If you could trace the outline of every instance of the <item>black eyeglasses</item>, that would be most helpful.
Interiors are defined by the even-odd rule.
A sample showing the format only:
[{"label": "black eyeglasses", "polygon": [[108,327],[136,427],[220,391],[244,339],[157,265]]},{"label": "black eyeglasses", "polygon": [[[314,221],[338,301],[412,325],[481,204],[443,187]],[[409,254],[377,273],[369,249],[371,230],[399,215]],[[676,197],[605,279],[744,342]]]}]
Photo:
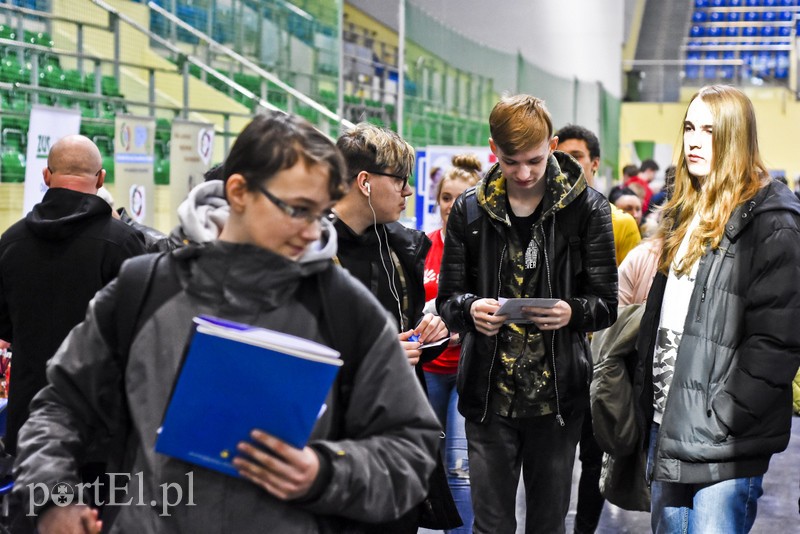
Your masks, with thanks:
[{"label": "black eyeglasses", "polygon": [[292,206],[272,194],[262,186],[257,186],[259,191],[277,207],[287,215],[293,219],[302,220],[309,224],[316,222],[321,222],[323,219],[334,220],[335,216],[331,209],[324,210],[323,212],[315,213],[307,208]]},{"label": "black eyeglasses", "polygon": [[402,184],[400,188],[394,187],[399,192],[404,190],[408,184],[409,178],[408,176],[403,176],[384,172],[380,171],[370,170],[365,170],[366,173],[390,177],[395,179],[397,182]]}]

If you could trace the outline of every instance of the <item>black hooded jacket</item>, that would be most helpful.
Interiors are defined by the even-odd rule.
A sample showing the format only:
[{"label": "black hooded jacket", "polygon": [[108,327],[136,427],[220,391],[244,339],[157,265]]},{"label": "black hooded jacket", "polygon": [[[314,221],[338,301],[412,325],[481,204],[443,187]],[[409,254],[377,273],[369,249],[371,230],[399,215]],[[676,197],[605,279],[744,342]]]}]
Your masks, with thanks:
[{"label": "black hooded jacket", "polygon": [[112,217],[110,206],[100,197],[63,188],[51,188],[27,216],[10,227],[0,238],[0,338],[12,343],[13,358],[8,411],[8,425],[5,443],[8,452],[15,452],[17,431],[28,417],[28,405],[35,394],[46,385],[45,365],[72,328],[84,319],[88,303],[96,292],[115,277],[125,259],[145,252],[143,237],[140,233]]}]

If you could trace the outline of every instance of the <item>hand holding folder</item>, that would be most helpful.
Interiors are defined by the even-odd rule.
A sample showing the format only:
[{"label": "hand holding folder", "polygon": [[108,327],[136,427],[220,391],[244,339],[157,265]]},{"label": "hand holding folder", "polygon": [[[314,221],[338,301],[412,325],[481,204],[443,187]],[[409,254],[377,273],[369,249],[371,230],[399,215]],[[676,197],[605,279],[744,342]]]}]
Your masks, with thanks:
[{"label": "hand holding folder", "polygon": [[155,451],[192,463],[238,477],[237,469],[232,462],[240,442],[249,440],[251,430],[260,429],[299,449],[303,449],[318,417],[324,409],[324,402],[342,362],[337,351],[318,343],[291,335],[206,316],[195,317],[196,327],[174,386],[156,444]]}]

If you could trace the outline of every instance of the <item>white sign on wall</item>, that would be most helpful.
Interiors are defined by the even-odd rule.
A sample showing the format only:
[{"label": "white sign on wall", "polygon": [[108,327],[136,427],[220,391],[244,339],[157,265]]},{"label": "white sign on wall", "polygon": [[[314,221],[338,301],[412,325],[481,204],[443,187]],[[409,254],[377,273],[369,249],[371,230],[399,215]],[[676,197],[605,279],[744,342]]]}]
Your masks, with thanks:
[{"label": "white sign on wall", "polygon": [[43,170],[47,165],[47,157],[53,144],[65,136],[78,134],[80,130],[81,115],[78,110],[38,105],[34,105],[31,109],[27,144],[23,207],[23,218],[36,204],[41,201],[48,188],[44,183]]},{"label": "white sign on wall", "polygon": [[117,208],[122,205],[134,220],[147,226],[154,226],[155,196],[154,171],[154,143],[156,122],[154,118],[128,115],[117,115],[115,121],[115,184]]},{"label": "white sign on wall", "polygon": [[204,181],[204,173],[210,166],[213,153],[214,137],[214,124],[189,121],[175,118],[172,123],[170,147],[170,227],[178,225],[177,211],[179,206],[193,187]]}]

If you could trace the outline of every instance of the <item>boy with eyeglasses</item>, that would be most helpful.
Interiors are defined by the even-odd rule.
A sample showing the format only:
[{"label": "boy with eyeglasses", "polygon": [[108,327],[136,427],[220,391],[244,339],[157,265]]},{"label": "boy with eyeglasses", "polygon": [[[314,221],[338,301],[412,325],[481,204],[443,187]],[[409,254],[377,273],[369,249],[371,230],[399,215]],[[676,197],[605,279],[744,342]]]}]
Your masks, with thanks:
[{"label": "boy with eyeglasses", "polygon": [[[423,312],[425,297],[423,278],[425,256],[432,244],[424,233],[404,226],[398,222],[406,207],[406,199],[414,193],[407,180],[413,169],[415,157],[413,148],[395,132],[366,123],[360,123],[339,137],[337,145],[345,158],[348,169],[349,191],[334,207],[338,240],[337,261],[376,296],[397,323],[399,340],[420,381],[424,385],[422,366],[416,364],[433,360],[446,348],[447,343],[421,350],[421,345],[445,338],[449,334],[446,325],[438,315]],[[415,509],[408,515],[383,529],[383,533],[416,533],[420,522]],[[440,484],[432,483],[446,492],[446,498],[452,500],[442,470]]]}]

